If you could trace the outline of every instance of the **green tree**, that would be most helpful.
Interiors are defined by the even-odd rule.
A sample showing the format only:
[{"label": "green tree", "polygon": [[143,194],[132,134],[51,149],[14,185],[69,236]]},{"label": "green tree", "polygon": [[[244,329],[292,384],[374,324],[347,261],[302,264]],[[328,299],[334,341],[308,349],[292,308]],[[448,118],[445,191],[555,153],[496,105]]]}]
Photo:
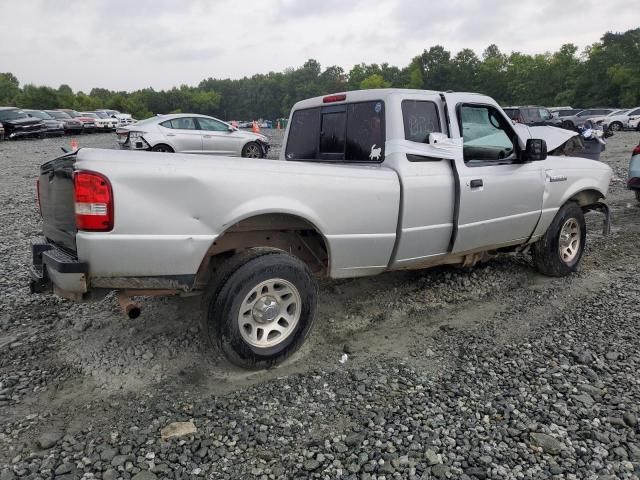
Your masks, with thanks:
[{"label": "green tree", "polygon": [[8,72],[4,73],[0,73],[0,104],[5,105],[10,105],[15,104],[20,93],[19,80],[11,73]]},{"label": "green tree", "polygon": [[382,75],[378,74],[373,74],[363,80],[360,84],[360,89],[372,89],[387,88],[391,86],[391,82],[385,80]]}]

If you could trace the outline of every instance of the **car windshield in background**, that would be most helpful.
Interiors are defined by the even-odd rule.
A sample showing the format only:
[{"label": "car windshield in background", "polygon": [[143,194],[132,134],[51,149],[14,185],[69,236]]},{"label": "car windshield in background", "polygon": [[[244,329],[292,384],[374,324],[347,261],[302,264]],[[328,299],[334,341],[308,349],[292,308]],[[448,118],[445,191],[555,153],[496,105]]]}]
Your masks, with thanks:
[{"label": "car windshield in background", "polygon": [[538,113],[542,121],[546,121],[552,118],[552,115],[549,110],[542,108],[540,109],[538,109]]},{"label": "car windshield in background", "polygon": [[626,113],[630,110],[616,110],[618,111],[614,111],[608,114],[607,116],[610,117],[618,115],[621,115]]},{"label": "car windshield in background", "polygon": [[95,113],[99,118],[106,119],[110,118],[110,116],[104,112],[95,112]]},{"label": "car windshield in background", "polygon": [[65,112],[56,111],[52,111],[50,112],[46,112],[48,113],[52,116],[57,119],[68,119],[73,118]]},{"label": "car windshield in background", "polygon": [[93,113],[84,112],[80,114],[81,116],[93,118],[100,118],[97,114]]},{"label": "car windshield in background", "polygon": [[428,101],[403,100],[402,105],[405,139],[411,141],[421,143],[428,143],[429,134],[435,132],[441,132],[440,121],[435,103]]},{"label": "car windshield in background", "polygon": [[3,110],[5,111],[0,111],[0,121],[3,120],[7,121],[19,119],[28,118],[27,114],[21,110]]},{"label": "car windshield in background", "polygon": [[27,113],[33,117],[35,117],[44,120],[52,120],[53,118],[52,116],[47,113],[43,111],[31,110],[27,111]]},{"label": "car windshield in background", "polygon": [[[145,124],[154,123],[163,117],[157,116],[156,117],[152,117],[138,121],[137,123],[136,121],[136,126],[145,125]],[[166,128],[170,128],[172,127],[168,127]]]}]

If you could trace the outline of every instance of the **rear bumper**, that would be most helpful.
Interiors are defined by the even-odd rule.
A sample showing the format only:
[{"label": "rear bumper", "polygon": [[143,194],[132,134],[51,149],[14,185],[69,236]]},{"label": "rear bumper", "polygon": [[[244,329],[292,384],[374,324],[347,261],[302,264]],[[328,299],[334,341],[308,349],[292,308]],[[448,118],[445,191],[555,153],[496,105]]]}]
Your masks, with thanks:
[{"label": "rear bumper", "polygon": [[31,244],[32,254],[32,264],[30,268],[30,292],[37,293],[54,292],[65,297],[79,299],[88,291],[88,264],[78,260],[44,238],[33,239]]}]

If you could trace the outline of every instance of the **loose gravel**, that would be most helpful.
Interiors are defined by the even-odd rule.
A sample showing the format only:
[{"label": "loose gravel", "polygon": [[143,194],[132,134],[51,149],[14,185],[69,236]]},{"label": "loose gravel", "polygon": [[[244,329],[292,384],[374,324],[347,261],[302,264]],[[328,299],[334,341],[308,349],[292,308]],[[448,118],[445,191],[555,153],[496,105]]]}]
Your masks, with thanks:
[{"label": "loose gravel", "polygon": [[[550,279],[535,272],[528,257],[505,255],[475,269],[447,268],[387,274],[372,278],[322,282],[317,329],[303,350],[283,366],[266,372],[249,373],[233,368],[201,340],[198,325],[198,299],[144,298],[141,318],[127,321],[119,312],[113,295],[95,303],[77,304],[48,295],[28,294],[29,239],[41,233],[34,188],[37,166],[70,143],[68,138],[0,143],[0,161],[5,171],[0,181],[0,289],[0,480],[97,478],[106,480],[171,478],[342,479],[640,479],[640,303],[639,260],[640,207],[624,185],[630,152],[639,139],[638,133],[620,133],[611,138],[603,159],[615,172],[608,202],[614,213],[613,233],[603,238],[597,214],[590,217],[588,243],[581,272],[567,279]],[[80,136],[80,146],[116,148],[113,134]],[[281,132],[269,132],[275,146],[270,156],[278,156]]]}]

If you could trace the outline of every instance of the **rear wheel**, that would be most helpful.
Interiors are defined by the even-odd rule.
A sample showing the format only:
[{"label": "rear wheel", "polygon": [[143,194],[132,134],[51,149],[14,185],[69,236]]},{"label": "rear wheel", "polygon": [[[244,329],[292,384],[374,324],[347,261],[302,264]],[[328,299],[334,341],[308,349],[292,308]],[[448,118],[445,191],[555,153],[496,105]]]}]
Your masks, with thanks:
[{"label": "rear wheel", "polygon": [[613,122],[609,127],[610,130],[615,131],[621,131],[623,126],[621,122]]},{"label": "rear wheel", "polygon": [[575,128],[575,126],[573,122],[568,120],[563,120],[561,126],[562,128],[570,130],[574,130]]},{"label": "rear wheel", "polygon": [[265,249],[251,249],[227,260],[217,271],[204,298],[203,328],[209,341],[218,347],[231,363],[246,369],[259,369],[268,368],[282,362],[301,347],[311,331],[314,324],[317,300],[317,285],[308,267],[298,259],[279,250]]},{"label": "rear wheel", "polygon": [[173,148],[168,145],[164,144],[159,144],[154,146],[151,150],[151,151],[155,152],[174,153],[174,152]]},{"label": "rear wheel", "polygon": [[533,245],[533,256],[534,262],[539,271],[545,275],[558,277],[565,276],[577,271],[584,249],[586,241],[586,226],[582,210],[576,203],[570,202],[561,207],[544,236]]},{"label": "rear wheel", "polygon": [[244,146],[242,150],[242,157],[255,158],[263,158],[263,151],[261,147],[255,142],[250,142]]}]

